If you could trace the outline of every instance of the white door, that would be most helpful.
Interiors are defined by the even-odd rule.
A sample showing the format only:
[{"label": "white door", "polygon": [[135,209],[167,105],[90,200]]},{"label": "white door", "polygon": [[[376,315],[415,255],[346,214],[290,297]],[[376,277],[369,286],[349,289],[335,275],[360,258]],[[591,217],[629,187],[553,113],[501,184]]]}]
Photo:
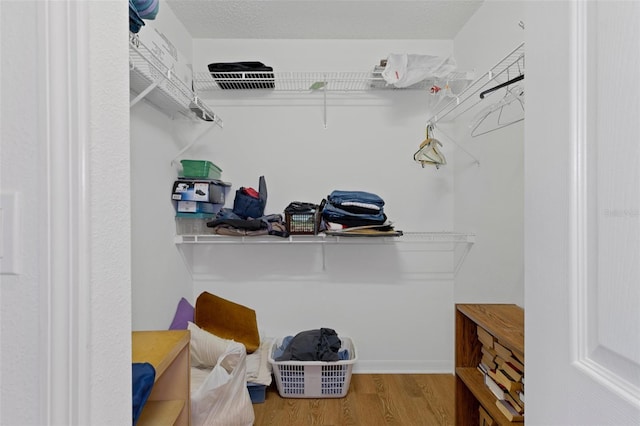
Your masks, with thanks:
[{"label": "white door", "polygon": [[640,1],[585,1],[528,2],[526,12],[526,47],[525,204],[525,418],[528,425],[640,425]]}]

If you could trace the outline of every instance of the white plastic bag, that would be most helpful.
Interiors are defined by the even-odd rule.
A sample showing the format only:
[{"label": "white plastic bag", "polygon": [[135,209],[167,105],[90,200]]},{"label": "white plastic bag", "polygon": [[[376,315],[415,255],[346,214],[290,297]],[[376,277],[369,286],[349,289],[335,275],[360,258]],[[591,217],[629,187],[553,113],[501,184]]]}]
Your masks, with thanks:
[{"label": "white plastic bag", "polygon": [[191,408],[192,426],[251,426],[255,419],[253,408],[246,382],[246,349],[241,343],[231,342],[224,353],[219,357],[216,365],[200,387],[191,397]]},{"label": "white plastic bag", "polygon": [[430,78],[441,78],[446,76],[456,69],[456,63],[453,57],[440,57],[427,55],[409,54],[390,54],[387,58],[387,63],[382,73],[382,76],[388,84],[400,88],[408,87],[421,81]]}]

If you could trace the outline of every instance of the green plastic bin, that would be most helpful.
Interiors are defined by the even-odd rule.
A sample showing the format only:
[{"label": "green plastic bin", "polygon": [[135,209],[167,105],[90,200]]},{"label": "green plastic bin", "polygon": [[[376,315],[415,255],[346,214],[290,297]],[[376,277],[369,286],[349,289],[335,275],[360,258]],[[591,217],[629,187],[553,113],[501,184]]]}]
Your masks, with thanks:
[{"label": "green plastic bin", "polygon": [[220,179],[222,170],[217,166],[210,161],[202,160],[181,160],[183,170],[182,177],[193,178]]}]

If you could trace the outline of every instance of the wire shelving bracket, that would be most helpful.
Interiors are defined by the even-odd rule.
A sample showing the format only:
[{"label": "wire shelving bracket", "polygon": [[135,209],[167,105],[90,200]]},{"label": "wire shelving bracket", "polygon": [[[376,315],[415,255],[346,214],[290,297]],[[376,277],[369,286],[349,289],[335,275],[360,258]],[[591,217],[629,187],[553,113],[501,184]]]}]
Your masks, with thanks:
[{"label": "wire shelving bracket", "polygon": [[[524,58],[525,52],[524,47],[524,43],[522,43],[512,51],[482,76],[477,79],[470,84],[457,96],[437,110],[428,120],[428,124],[435,125],[446,118],[452,120],[470,109],[482,100],[479,96],[484,89],[498,78],[502,78],[521,64],[521,71],[524,72]],[[470,99],[476,100],[476,102],[468,103]],[[454,112],[458,113],[453,116],[450,115]],[[464,105],[468,107],[464,109],[461,109]]]},{"label": "wire shelving bracket", "polygon": [[174,72],[155,56],[150,49],[141,42],[137,34],[130,33],[129,42],[130,82],[130,88],[136,95],[130,102],[130,108],[145,98],[162,111],[171,116],[178,114],[188,117],[195,117],[213,123],[220,127],[224,126],[222,119],[203,103],[187,85],[176,76]]}]

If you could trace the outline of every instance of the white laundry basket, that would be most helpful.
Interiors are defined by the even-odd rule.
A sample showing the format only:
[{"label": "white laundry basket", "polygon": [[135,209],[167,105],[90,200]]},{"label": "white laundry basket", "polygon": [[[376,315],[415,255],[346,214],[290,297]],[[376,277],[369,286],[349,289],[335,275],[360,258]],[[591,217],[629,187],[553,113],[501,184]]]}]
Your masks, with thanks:
[{"label": "white laundry basket", "polygon": [[340,336],[342,344],[341,349],[347,349],[350,359],[333,362],[317,361],[274,361],[274,352],[282,343],[282,339],[277,339],[273,344],[269,353],[269,360],[271,364],[280,396],[287,398],[340,398],[346,396],[350,384],[353,366],[357,360],[356,347],[350,338]]}]

